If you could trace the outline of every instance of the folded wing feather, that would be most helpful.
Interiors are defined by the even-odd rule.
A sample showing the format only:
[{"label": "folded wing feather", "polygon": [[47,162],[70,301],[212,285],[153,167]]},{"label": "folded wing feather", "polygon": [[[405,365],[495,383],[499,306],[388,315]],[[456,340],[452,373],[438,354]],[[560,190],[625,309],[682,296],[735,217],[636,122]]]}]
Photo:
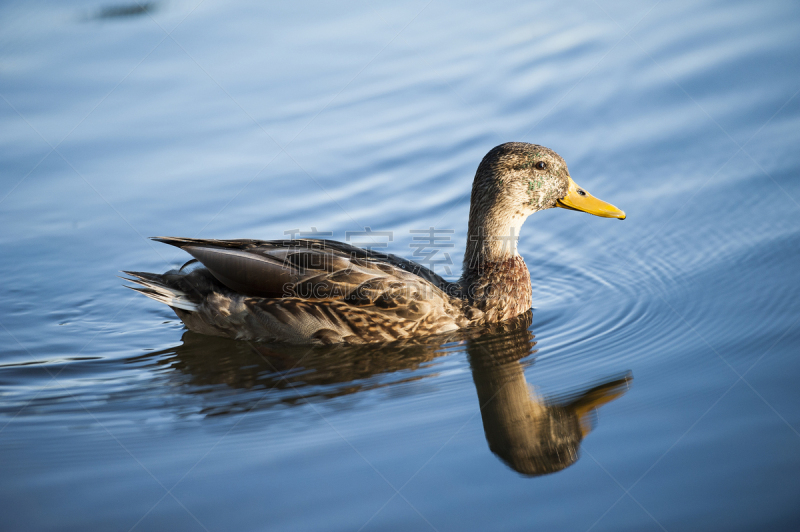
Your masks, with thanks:
[{"label": "folded wing feather", "polygon": [[202,263],[218,281],[236,293],[257,298],[246,304],[255,315],[262,315],[264,323],[275,321],[294,330],[301,328],[329,328],[338,335],[355,334],[363,340],[400,338],[415,334],[417,328],[432,333],[456,329],[459,318],[458,304],[444,292],[455,287],[421,265],[390,255],[380,254],[338,242],[322,240],[261,241],[248,240],[227,241],[169,238],[155,239],[182,248]]}]

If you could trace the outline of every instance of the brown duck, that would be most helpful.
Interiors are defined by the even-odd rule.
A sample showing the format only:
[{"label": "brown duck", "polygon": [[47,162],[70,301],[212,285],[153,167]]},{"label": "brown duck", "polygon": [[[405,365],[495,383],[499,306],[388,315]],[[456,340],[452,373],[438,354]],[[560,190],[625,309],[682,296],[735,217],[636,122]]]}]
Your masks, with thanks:
[{"label": "brown duck", "polygon": [[564,159],[546,147],[525,143],[505,143],[490,150],[480,163],[473,182],[467,241],[462,278],[452,284],[416,262],[330,240],[303,239],[266,241],[250,240],[218,240],[160,237],[154,239],[183,249],[204,267],[189,271],[173,270],[163,274],[126,272],[139,287],[132,288],[171,307],[191,331],[248,340],[314,344],[387,342],[443,333],[467,327],[506,321],[528,311],[532,305],[530,275],[515,246],[522,225],[532,213],[554,207],[582,211],[603,217],[625,219],[625,212],[590,195],[571,179]]}]

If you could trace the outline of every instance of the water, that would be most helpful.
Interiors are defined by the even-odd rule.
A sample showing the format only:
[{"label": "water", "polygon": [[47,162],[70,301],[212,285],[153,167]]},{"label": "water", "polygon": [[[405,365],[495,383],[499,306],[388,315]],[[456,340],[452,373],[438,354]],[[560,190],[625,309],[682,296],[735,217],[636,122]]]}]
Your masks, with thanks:
[{"label": "water", "polygon": [[[18,2],[0,6],[0,170],[0,270],[4,288],[0,306],[0,504],[4,530],[529,530],[796,530],[800,525],[800,420],[798,395],[800,171],[800,8],[790,2],[559,2],[453,3],[424,0],[389,6],[176,1],[145,4]],[[493,146],[511,139],[545,144],[563,155],[576,182],[629,213],[624,223],[556,209],[532,216],[519,245],[532,273],[534,304],[530,325],[477,338],[407,348],[299,351],[279,346],[250,346],[188,333],[168,308],[122,288],[118,270],[163,271],[187,260],[180,251],[145,239],[155,235],[280,239],[289,230],[328,232],[341,241],[352,231],[393,231],[387,250],[414,259],[411,229],[453,229],[449,276],[458,276],[466,229],[470,182],[480,158]],[[500,421],[479,406],[497,381],[535,390],[538,412],[558,411],[588,389],[629,376],[625,393],[602,406],[575,462],[552,474],[527,477],[508,466],[494,428]]]}]

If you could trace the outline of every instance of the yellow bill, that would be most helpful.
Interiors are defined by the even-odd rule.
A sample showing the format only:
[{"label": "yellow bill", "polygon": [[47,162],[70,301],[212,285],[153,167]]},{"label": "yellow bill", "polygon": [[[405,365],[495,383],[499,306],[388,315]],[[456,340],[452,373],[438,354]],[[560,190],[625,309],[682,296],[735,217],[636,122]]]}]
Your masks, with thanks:
[{"label": "yellow bill", "polygon": [[557,206],[562,208],[586,212],[601,217],[616,218],[621,220],[626,218],[625,212],[608,203],[596,198],[580,187],[569,177],[569,188],[566,196],[557,202]]}]

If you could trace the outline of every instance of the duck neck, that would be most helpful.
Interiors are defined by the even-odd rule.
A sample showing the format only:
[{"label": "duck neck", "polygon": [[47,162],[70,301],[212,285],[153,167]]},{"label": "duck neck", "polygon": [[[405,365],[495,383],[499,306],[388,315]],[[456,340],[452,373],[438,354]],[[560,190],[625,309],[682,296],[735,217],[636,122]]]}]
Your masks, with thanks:
[{"label": "duck neck", "polygon": [[474,268],[476,264],[483,262],[502,262],[518,256],[517,245],[521,227],[525,220],[521,217],[503,216],[483,216],[470,214],[467,245],[463,265],[464,271]]},{"label": "duck neck", "polygon": [[529,310],[532,304],[530,276],[524,261],[517,251],[517,242],[520,229],[527,216],[485,216],[472,212],[470,218],[467,247],[465,254],[461,282],[465,297],[471,305],[483,311],[486,322],[504,321]]}]

